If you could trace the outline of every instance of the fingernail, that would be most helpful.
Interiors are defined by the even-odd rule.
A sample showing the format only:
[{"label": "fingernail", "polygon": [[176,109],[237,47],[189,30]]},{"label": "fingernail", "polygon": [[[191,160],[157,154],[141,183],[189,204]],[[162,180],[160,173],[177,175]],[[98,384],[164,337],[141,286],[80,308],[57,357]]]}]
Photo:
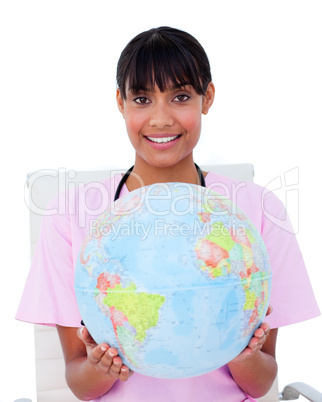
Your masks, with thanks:
[{"label": "fingernail", "polygon": [[100,347],[101,351],[105,352],[107,349],[105,346],[102,346]]},{"label": "fingernail", "polygon": [[117,356],[116,355],[113,351],[109,350],[109,352],[108,352],[111,357]]}]

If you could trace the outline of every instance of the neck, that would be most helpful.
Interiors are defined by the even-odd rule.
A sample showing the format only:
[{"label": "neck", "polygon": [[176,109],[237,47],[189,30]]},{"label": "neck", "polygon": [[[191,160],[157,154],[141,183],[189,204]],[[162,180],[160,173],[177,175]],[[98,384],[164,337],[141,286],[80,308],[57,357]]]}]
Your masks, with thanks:
[{"label": "neck", "polygon": [[143,160],[136,158],[135,164],[133,170],[126,183],[130,192],[137,188],[153,184],[153,183],[176,182],[182,182],[200,185],[200,179],[191,154],[191,158],[186,158],[175,165],[164,167],[157,167],[149,165]]}]

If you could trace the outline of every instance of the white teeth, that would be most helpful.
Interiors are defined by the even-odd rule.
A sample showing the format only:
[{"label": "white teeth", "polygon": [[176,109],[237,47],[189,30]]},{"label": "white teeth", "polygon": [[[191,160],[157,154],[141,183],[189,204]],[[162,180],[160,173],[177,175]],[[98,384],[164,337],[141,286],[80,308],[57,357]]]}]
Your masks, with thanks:
[{"label": "white teeth", "polygon": [[180,136],[178,135],[176,136],[169,137],[157,138],[151,137],[147,137],[150,141],[158,143],[166,143],[174,140]]}]

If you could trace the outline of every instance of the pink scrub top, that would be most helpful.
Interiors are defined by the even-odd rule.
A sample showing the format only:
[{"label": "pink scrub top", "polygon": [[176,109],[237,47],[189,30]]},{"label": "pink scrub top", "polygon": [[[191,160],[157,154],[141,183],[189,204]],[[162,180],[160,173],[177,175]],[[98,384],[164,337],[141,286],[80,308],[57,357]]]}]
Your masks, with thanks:
[{"label": "pink scrub top", "polygon": [[[42,229],[16,317],[17,319],[33,323],[74,327],[79,327],[81,318],[77,305],[74,290],[74,274],[76,262],[85,237],[98,217],[113,201],[116,188],[121,178],[119,174],[98,183],[94,183],[62,195],[65,203],[62,213],[59,209],[62,204],[59,198],[54,199],[47,209],[57,208],[59,213],[43,217]],[[261,234],[268,250],[273,276],[270,302],[274,312],[264,320],[275,328],[310,319],[320,314],[297,241],[283,204],[274,194],[251,182],[240,181],[208,172],[205,179],[207,187],[227,197],[247,215]],[[154,378],[135,373],[127,382],[117,381],[109,392],[95,401],[139,402],[137,401],[171,402],[184,401],[188,402],[203,401],[238,402],[254,400],[242,391],[234,381],[227,365],[207,374],[192,378],[171,380]],[[128,193],[127,185],[123,185],[120,197]]]}]

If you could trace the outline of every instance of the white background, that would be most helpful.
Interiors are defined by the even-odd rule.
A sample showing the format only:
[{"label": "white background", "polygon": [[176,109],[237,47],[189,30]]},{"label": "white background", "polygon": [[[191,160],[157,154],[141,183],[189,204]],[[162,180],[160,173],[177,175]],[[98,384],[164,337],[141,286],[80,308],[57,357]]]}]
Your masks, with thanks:
[{"label": "white background", "polygon": [[[115,72],[119,54],[128,41],[139,32],[159,25],[169,25],[191,32],[201,43],[209,55],[216,91],[216,99],[210,114],[204,118],[202,138],[195,152],[195,159],[198,164],[249,162],[255,165],[255,181],[263,186],[280,177],[284,181],[284,173],[291,170],[296,182],[287,189],[299,190],[299,212],[293,194],[282,189],[277,193],[284,202],[290,194],[288,209],[295,226],[299,226],[298,237],[319,305],[322,306],[321,228],[321,148],[322,64],[321,57],[322,20],[321,1],[194,1],[182,0],[109,2],[105,1],[25,1],[6,0],[0,4],[0,53],[1,205],[1,267],[0,294],[1,324],[0,337],[2,369],[5,374],[1,376],[0,401],[5,402],[24,396],[35,400],[32,325],[14,321],[14,317],[29,267],[28,210],[24,202],[24,185],[27,171],[43,169],[99,169],[130,166],[135,158],[127,137],[123,121],[115,105]],[[277,356],[280,368],[279,379],[281,388],[287,383],[300,380],[321,389],[321,349],[322,317],[280,330]],[[299,173],[298,185],[296,179],[297,168]]]}]

